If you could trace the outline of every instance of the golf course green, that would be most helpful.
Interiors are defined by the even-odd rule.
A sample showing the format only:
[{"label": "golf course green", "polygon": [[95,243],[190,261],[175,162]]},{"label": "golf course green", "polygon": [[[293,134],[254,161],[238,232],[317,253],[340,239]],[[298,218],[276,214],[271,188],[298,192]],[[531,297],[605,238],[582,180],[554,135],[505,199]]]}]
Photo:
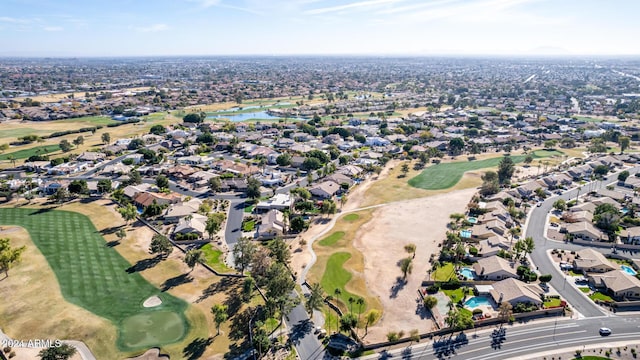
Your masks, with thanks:
[{"label": "golf course green", "polygon": [[[45,257],[55,274],[63,295],[66,300],[110,321],[118,328],[119,335],[117,345],[122,351],[129,351],[156,346],[161,346],[179,341],[187,334],[189,325],[183,313],[189,304],[158,289],[148,282],[137,272],[129,270],[132,266],[116,250],[108,246],[102,236],[87,216],[78,213],[58,210],[18,208],[0,208],[0,225],[19,225],[28,231],[32,240]],[[155,295],[161,299],[162,304],[152,308],[143,307],[144,300]]]},{"label": "golf course green", "polygon": [[[487,168],[497,167],[504,156],[500,156],[483,160],[465,161],[446,163],[442,163],[427,167],[418,175],[410,179],[408,182],[410,186],[427,190],[438,190],[450,188],[457,184],[460,180],[465,172]],[[553,156],[562,155],[564,154],[558,151],[539,150],[534,152],[530,155],[535,159]],[[511,157],[514,163],[519,163],[525,161],[526,155],[516,155]]]}]

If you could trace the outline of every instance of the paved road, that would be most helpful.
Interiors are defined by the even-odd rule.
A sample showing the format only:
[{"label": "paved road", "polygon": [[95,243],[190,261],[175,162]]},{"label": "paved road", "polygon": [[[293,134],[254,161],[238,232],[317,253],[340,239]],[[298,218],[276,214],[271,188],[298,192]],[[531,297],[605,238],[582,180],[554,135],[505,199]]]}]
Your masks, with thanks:
[{"label": "paved road", "polygon": [[[320,341],[314,331],[315,325],[309,317],[304,307],[304,300],[301,298],[301,302],[287,315],[286,324],[289,330],[289,338],[295,346],[300,359],[306,360],[310,360],[330,358],[330,355],[325,352],[324,346]],[[298,296],[296,293],[291,296]]]},{"label": "paved road", "polygon": [[[566,320],[562,318],[518,326],[506,326],[502,337],[498,334],[493,333],[493,329],[477,331],[469,330],[462,335],[454,334],[436,338],[428,341],[424,340],[419,344],[390,350],[377,354],[363,357],[363,359],[418,359],[422,360],[450,358],[454,359],[475,360],[504,359],[517,357],[532,358],[534,355],[549,351],[556,355],[566,352],[572,353],[576,350],[596,344],[602,344],[603,348],[612,347],[611,343],[618,342],[630,343],[639,341],[638,332],[640,325],[640,315],[630,315],[623,317],[609,317],[587,318],[576,320]],[[597,330],[601,327],[608,327],[612,329],[612,335],[605,337],[600,336]]]},{"label": "paved road", "polygon": [[[537,267],[541,274],[552,274],[552,279],[550,283],[577,312],[586,317],[595,317],[604,315],[604,310],[589,299],[576,287],[566,284],[567,280],[565,275],[553,261],[547,256],[547,251],[556,248],[560,248],[570,250],[575,250],[585,248],[579,245],[559,243],[552,241],[547,241],[544,234],[546,218],[547,214],[551,212],[553,203],[560,198],[567,200],[574,199],[581,194],[585,194],[589,188],[595,190],[603,188],[617,180],[617,173],[605,177],[605,179],[570,190],[559,196],[552,197],[543,202],[540,207],[535,207],[530,213],[527,225],[526,236],[534,239],[536,246],[531,256],[533,262]],[[640,168],[639,166],[628,170],[631,174],[635,174]]]}]

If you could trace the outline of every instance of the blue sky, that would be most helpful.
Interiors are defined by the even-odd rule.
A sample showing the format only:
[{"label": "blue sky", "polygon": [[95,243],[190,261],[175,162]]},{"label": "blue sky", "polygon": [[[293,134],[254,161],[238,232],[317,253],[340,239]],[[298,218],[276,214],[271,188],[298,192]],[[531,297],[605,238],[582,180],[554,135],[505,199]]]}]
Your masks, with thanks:
[{"label": "blue sky", "polygon": [[640,10],[639,0],[297,0],[0,0],[0,56],[134,56],[157,55],[239,55],[340,54],[419,55],[442,54],[465,55],[493,54],[504,55],[556,54],[577,55],[640,55],[640,22],[636,19]]}]

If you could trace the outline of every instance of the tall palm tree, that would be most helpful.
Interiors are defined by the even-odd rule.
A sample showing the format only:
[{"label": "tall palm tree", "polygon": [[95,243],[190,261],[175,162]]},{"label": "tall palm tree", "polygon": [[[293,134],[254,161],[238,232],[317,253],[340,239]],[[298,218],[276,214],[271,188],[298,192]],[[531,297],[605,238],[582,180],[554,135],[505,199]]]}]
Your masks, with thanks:
[{"label": "tall palm tree", "polygon": [[307,299],[305,306],[307,311],[310,315],[310,318],[313,318],[313,314],[314,310],[321,310],[323,305],[324,293],[323,289],[319,283],[315,283],[310,285],[310,293]]}]

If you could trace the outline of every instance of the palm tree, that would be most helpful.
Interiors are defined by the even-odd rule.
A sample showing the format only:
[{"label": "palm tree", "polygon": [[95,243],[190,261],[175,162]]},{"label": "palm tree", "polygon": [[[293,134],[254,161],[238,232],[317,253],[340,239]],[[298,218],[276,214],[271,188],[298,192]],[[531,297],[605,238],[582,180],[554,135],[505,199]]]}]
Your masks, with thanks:
[{"label": "palm tree", "polygon": [[412,262],[412,258],[405,258],[400,261],[400,267],[403,274],[403,279],[406,279],[408,274],[411,274],[413,265]]},{"label": "palm tree", "polygon": [[350,307],[350,312],[352,312],[352,308],[353,304],[356,300],[352,297],[350,296],[348,299],[348,300]]},{"label": "palm tree", "polygon": [[511,239],[510,246],[516,236],[519,236],[521,233],[521,228],[519,227],[514,227],[510,229],[509,228],[509,233],[511,237]]},{"label": "palm tree", "polygon": [[412,243],[405,245],[404,248],[406,252],[413,255],[413,258],[415,258],[416,249],[416,245]]},{"label": "palm tree", "polygon": [[362,311],[363,305],[364,307],[365,302],[363,298],[358,298],[356,302],[358,305],[358,322],[360,322],[360,318]]},{"label": "palm tree", "polygon": [[305,305],[307,311],[310,315],[310,318],[313,318],[313,314],[314,310],[321,310],[323,305],[324,293],[323,289],[319,283],[315,283],[310,285],[310,293]]},{"label": "palm tree", "polygon": [[380,314],[379,313],[377,310],[373,309],[371,310],[370,310],[366,317],[365,331],[365,335],[368,334],[368,326],[378,320]]}]

